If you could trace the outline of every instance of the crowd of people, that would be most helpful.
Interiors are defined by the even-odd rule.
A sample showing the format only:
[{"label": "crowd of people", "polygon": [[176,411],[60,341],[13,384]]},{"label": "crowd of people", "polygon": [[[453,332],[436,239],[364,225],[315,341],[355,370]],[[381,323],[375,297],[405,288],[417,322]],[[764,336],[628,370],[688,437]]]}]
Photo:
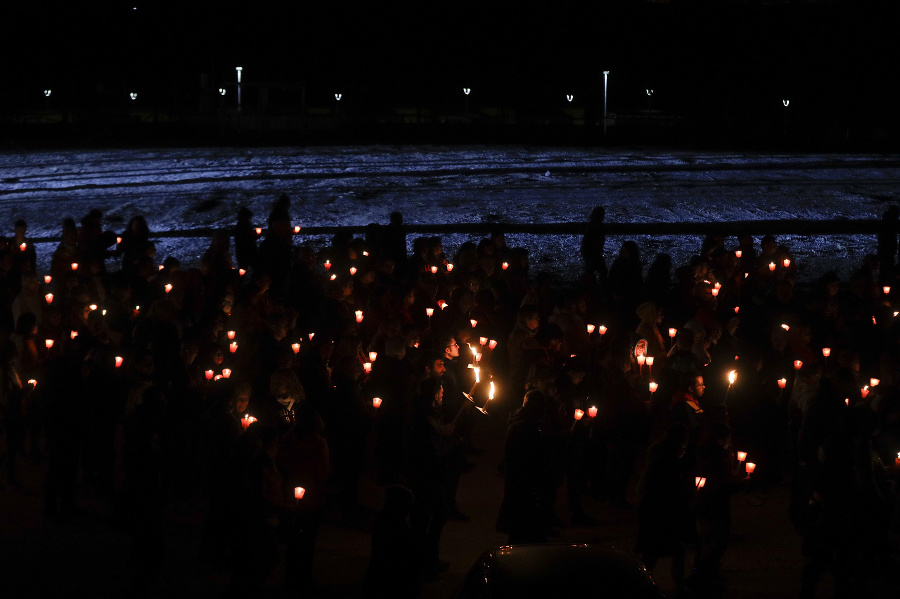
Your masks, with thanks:
[{"label": "crowd of people", "polygon": [[[104,229],[100,211],[63,221],[62,240],[53,252],[48,275],[36,272],[37,254],[22,220],[0,246],[0,398],[5,486],[16,486],[21,459],[47,459],[42,505],[47,519],[63,523],[78,514],[74,489],[79,481],[110,497],[116,522],[132,536],[137,580],[153,580],[164,561],[163,525],[167,506],[198,502],[206,508],[202,552],[231,570],[234,595],[257,591],[283,559],[286,586],[297,593],[314,585],[314,550],[324,515],[369,528],[373,541],[364,587],[368,596],[416,597],[423,581],[440,576],[448,565],[440,557],[441,533],[448,520],[469,521],[455,500],[460,480],[484,454],[477,432],[487,414],[509,416],[501,470],[506,482],[495,525],[513,544],[551,541],[566,515],[571,525],[595,525],[583,502],[588,496],[638,514],[637,552],[651,571],[661,557],[670,557],[676,593],[718,591],[724,585],[719,565],[728,545],[732,495],[763,503],[772,485],[792,484],[791,518],[804,539],[803,597],[813,597],[823,573],[832,571],[837,592],[846,597],[900,547],[900,513],[896,485],[900,471],[899,320],[895,307],[897,227],[881,235],[878,254],[869,255],[846,282],[828,271],[810,285],[797,284],[798,261],[774,238],[707,236],[689,263],[676,266],[662,253],[645,270],[639,245],[627,240],[607,267],[603,207],[592,213],[580,248],[585,269],[579,281],[562,281],[548,273],[531,274],[527,249],[507,246],[503,232],[463,244],[449,257],[439,237],[415,238],[410,254],[401,214],[394,212],[388,225],[370,225],[361,239],[339,232],[325,249],[299,245],[286,195],[274,203],[265,228],[256,229],[251,211],[241,208],[234,230],[216,233],[197,267],[183,268],[176,256],[159,259],[144,217],[135,216],[121,234]],[[384,508],[373,517],[360,505],[360,481],[371,464],[384,491]]]}]

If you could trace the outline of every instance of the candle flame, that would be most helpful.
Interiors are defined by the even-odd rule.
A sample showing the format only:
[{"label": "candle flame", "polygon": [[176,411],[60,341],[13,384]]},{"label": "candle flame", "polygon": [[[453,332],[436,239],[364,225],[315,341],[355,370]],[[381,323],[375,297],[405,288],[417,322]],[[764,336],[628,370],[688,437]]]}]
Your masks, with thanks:
[{"label": "candle flame", "polygon": [[658,383],[651,381],[649,384],[649,389],[651,394],[655,393],[658,388]]},{"label": "candle flame", "polygon": [[733,370],[728,373],[728,379],[730,386],[732,383],[733,385],[736,380],[737,374],[735,370]]},{"label": "candle flame", "polygon": [[786,386],[786,378],[782,378],[778,380],[778,384],[779,388],[784,389]]},{"label": "candle flame", "polygon": [[576,409],[574,413],[574,418],[576,421],[581,420],[584,414],[584,411],[580,409]]},{"label": "candle flame", "polygon": [[489,394],[488,398],[489,400],[493,400],[495,395],[495,386],[493,381],[490,382],[489,390]]}]

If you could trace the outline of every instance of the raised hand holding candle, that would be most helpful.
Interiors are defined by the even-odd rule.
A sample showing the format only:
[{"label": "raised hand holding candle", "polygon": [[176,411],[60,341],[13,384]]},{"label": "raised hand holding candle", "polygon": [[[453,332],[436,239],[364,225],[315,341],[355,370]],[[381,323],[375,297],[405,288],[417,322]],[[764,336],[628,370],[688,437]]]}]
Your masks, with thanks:
[{"label": "raised hand holding candle", "polygon": [[735,370],[733,370],[728,373],[728,377],[729,385],[733,385],[736,380],[737,376],[737,374]]}]

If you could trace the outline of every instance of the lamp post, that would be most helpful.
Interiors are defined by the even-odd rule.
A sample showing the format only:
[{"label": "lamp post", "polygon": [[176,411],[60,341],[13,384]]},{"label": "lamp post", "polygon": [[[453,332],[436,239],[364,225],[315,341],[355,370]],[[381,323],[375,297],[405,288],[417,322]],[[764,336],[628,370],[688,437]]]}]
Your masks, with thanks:
[{"label": "lamp post", "polygon": [[49,110],[49,99],[52,93],[52,89],[45,89],[44,88],[43,93],[45,97],[45,105],[47,110]]},{"label": "lamp post", "polygon": [[237,107],[239,113],[241,111],[242,101],[242,70],[243,70],[241,66],[235,67],[236,71],[237,85]]},{"label": "lamp post", "polygon": [[648,113],[652,113],[652,96],[655,90],[651,89],[645,89],[646,93],[648,97]]},{"label": "lamp post", "polygon": [[136,101],[138,94],[137,92],[131,92],[130,91],[129,96],[132,101]]},{"label": "lamp post", "polygon": [[463,92],[465,96],[465,105],[464,112],[465,116],[468,116],[469,110],[469,96],[471,92],[471,88],[465,87],[464,86],[463,91]]},{"label": "lamp post", "polygon": [[607,87],[609,71],[603,71],[603,86],[604,90],[603,95],[603,129],[604,137],[607,133]]}]

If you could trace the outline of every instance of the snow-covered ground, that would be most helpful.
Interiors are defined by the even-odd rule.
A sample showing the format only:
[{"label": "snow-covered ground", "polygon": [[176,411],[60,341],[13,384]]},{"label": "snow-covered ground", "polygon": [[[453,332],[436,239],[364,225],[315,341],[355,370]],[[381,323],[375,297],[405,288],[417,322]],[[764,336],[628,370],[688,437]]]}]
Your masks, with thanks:
[{"label": "snow-covered ground", "polygon": [[[0,154],[0,201],[4,216],[2,231],[11,233],[14,219],[27,219],[30,236],[58,236],[62,217],[71,216],[77,220],[91,208],[103,210],[105,227],[121,231],[132,216],[143,213],[152,231],[230,226],[240,206],[248,206],[263,226],[272,202],[282,193],[290,195],[295,225],[364,225],[371,222],[387,223],[390,211],[401,210],[408,224],[491,222],[583,222],[596,204],[606,205],[608,222],[727,221],[788,218],[831,219],[879,218],[889,204],[900,202],[900,155],[876,155],[700,153],[629,149],[625,150],[505,147],[375,147],[103,150]],[[794,236],[779,237],[799,258],[803,276],[810,278],[827,269],[837,269],[844,277],[874,245],[873,236]],[[529,247],[535,270],[554,269],[568,276],[577,272],[579,238],[572,236],[509,235],[507,243]],[[700,239],[681,236],[635,236],[647,265],[657,252],[669,252],[678,265],[698,249]],[[173,254],[193,265],[208,243],[201,239],[162,239],[158,244],[160,258]],[[446,235],[445,248],[451,255],[467,235]],[[611,237],[606,248],[611,261],[622,240]],[[321,247],[326,241],[301,237],[299,242]],[[42,263],[48,262],[52,245],[43,245]]]}]

